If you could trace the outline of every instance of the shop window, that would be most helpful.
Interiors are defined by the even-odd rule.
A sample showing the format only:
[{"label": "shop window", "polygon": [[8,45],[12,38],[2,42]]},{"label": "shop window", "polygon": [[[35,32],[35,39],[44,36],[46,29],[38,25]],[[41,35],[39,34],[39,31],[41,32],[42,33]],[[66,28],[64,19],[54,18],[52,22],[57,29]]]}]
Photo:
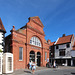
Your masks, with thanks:
[{"label": "shop window", "polygon": [[41,43],[39,39],[36,37],[32,37],[30,41],[30,44],[33,45],[41,47]]},{"label": "shop window", "polygon": [[59,56],[65,56],[65,49],[60,49],[59,52]]},{"label": "shop window", "polygon": [[19,60],[22,61],[23,59],[23,48],[21,47],[19,47]]}]

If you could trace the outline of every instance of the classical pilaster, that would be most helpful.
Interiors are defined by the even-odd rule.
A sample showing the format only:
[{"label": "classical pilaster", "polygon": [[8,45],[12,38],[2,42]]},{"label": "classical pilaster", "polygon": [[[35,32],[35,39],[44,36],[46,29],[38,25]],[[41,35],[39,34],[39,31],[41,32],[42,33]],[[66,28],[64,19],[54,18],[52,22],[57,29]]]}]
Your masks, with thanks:
[{"label": "classical pilaster", "polygon": [[35,52],[35,63],[37,67],[37,52]]}]

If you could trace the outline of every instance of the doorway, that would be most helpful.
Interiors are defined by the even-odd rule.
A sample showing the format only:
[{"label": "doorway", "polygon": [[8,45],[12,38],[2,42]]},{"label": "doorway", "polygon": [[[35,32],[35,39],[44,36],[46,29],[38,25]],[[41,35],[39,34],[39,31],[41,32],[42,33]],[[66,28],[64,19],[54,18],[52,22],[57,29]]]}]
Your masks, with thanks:
[{"label": "doorway", "polygon": [[73,66],[75,66],[75,58],[73,61]]},{"label": "doorway", "polygon": [[69,66],[71,66],[71,59],[66,60],[68,61],[67,64]]},{"label": "doorway", "polygon": [[34,51],[30,51],[30,61],[33,61],[34,63],[35,59],[35,52]]},{"label": "doorway", "polygon": [[41,66],[41,53],[39,52],[37,52],[37,66]]}]

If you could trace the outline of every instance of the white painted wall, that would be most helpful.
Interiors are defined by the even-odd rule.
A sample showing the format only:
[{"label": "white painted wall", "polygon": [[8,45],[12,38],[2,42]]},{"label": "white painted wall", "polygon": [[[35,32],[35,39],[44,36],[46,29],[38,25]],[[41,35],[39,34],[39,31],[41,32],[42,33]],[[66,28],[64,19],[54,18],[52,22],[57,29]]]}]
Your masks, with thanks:
[{"label": "white painted wall", "polygon": [[74,57],[75,57],[75,50],[72,50],[71,52],[71,56]]},{"label": "white painted wall", "polygon": [[0,53],[0,74],[2,74],[2,53]]},{"label": "white painted wall", "polygon": [[[2,36],[3,32],[0,32],[0,43],[4,42],[1,40],[5,39],[3,37],[2,39],[3,35]],[[0,44],[0,48],[3,52],[3,48],[2,50],[3,46],[1,45]]]},{"label": "white painted wall", "polygon": [[[55,45],[55,58],[58,58],[56,59],[61,58],[71,58],[71,51],[72,49],[71,44],[70,42],[70,47],[68,48],[67,49],[66,44],[60,45],[58,45],[59,47],[59,49],[58,48],[57,50]],[[65,52],[65,56],[59,56],[59,50],[60,49],[66,49]]]}]

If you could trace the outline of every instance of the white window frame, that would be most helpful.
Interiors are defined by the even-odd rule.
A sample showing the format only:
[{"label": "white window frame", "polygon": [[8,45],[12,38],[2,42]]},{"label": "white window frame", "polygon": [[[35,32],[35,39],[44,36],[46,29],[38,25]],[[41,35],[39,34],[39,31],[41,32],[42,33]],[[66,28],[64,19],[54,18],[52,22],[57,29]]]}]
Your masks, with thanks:
[{"label": "white window frame", "polygon": [[[38,38],[34,36],[34,37],[31,38],[30,43],[31,45],[35,45],[36,46],[41,47],[41,41],[38,39],[40,38]],[[32,42],[31,43],[31,41],[32,41]]]}]

